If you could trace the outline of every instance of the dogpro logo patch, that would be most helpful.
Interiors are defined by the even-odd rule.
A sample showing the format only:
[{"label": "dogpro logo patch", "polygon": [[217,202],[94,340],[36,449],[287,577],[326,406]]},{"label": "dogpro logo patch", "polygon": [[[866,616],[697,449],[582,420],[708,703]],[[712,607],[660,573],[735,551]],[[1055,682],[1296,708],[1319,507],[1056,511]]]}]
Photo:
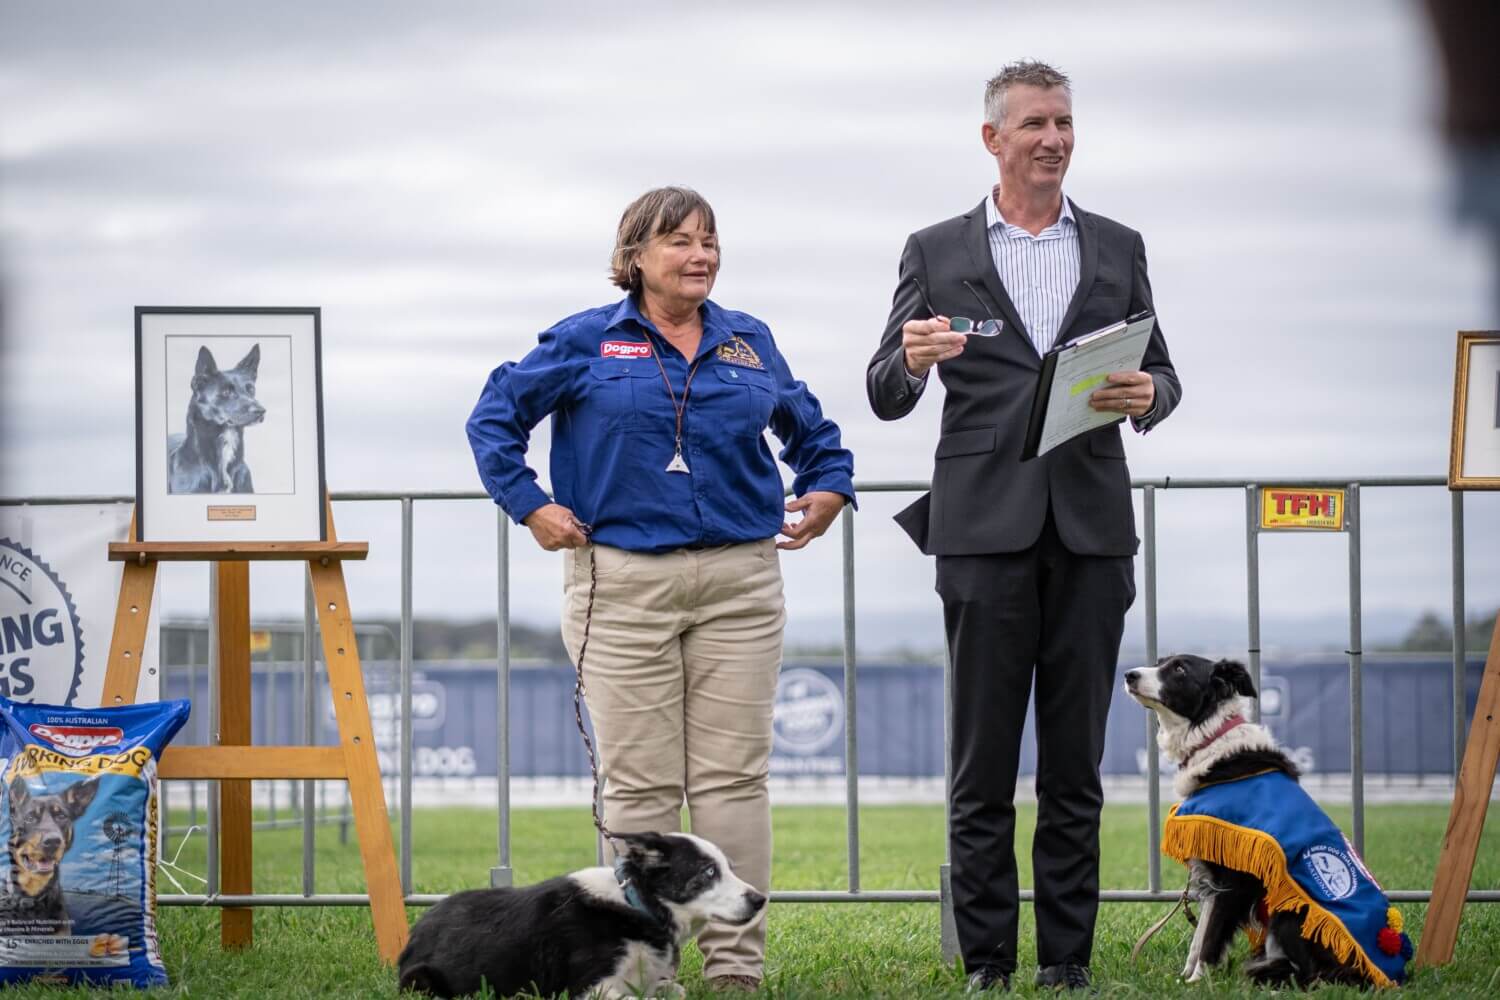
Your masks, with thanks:
[{"label": "dogpro logo patch", "polygon": [[69,756],[81,757],[96,751],[120,746],[124,737],[124,731],[117,727],[93,726],[53,726],[33,723],[28,730],[35,737],[51,745],[60,752]]},{"label": "dogpro logo patch", "polygon": [[642,358],[651,356],[652,352],[651,345],[645,342],[635,342],[613,340],[601,342],[600,356],[604,358]]}]

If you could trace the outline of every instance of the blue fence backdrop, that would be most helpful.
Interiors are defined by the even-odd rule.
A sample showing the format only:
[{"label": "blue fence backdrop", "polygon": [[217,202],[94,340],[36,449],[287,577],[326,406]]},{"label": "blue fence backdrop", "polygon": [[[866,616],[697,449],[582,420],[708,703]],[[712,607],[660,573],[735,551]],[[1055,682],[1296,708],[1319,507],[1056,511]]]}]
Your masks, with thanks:
[{"label": "blue fence backdrop", "polygon": [[[1364,760],[1369,774],[1452,775],[1452,666],[1448,657],[1367,656],[1364,660]],[[496,674],[491,663],[426,662],[413,665],[414,777],[493,777],[496,772]],[[931,665],[879,664],[860,668],[857,715],[861,775],[914,778],[943,776],[942,670]],[[1262,662],[1262,717],[1307,773],[1348,773],[1350,756],[1349,679],[1346,659],[1337,657]],[[776,704],[772,775],[844,774],[842,665],[791,660],[783,668]],[[515,777],[587,776],[588,769],[572,713],[572,668],[565,666],[519,666],[511,672],[512,772]],[[252,680],[254,742],[285,745],[301,742],[301,662],[258,665]],[[1145,711],[1117,689],[1112,707],[1103,770],[1108,775],[1146,774]],[[383,772],[398,774],[400,700],[395,662],[374,661],[364,665]],[[169,671],[164,697],[192,697],[200,712],[208,706],[206,671]],[[318,693],[320,743],[335,741],[331,704],[326,688]],[[1472,719],[1483,663],[1477,657],[1466,664],[1467,712]],[[1022,773],[1034,773],[1035,753],[1029,716],[1022,754]],[[176,743],[204,743],[204,720],[193,720]]]}]

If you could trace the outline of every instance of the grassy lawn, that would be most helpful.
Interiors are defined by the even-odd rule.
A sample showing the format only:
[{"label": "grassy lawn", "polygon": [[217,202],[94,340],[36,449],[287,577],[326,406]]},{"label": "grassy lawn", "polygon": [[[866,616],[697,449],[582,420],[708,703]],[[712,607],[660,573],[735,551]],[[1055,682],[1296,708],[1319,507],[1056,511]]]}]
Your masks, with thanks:
[{"label": "grassy lawn", "polygon": [[[379,964],[367,912],[353,908],[259,910],[253,950],[233,955],[219,951],[217,910],[163,907],[159,926],[172,987],[160,994],[184,997],[395,997],[394,975]],[[787,998],[961,996],[962,977],[943,965],[939,947],[939,910],[935,904],[773,904],[765,995]],[[1175,921],[1149,944],[1134,968],[1128,956],[1137,936],[1165,910],[1165,904],[1105,904],[1101,909],[1094,960],[1095,978],[1103,995],[1148,997],[1169,994],[1248,996],[1254,993],[1231,969],[1208,983],[1185,987],[1176,980],[1191,932],[1185,921]],[[937,806],[869,807],[861,810],[861,879],[865,889],[935,889],[943,853],[942,816]],[[496,854],[494,811],[455,808],[419,811],[414,818],[414,879],[417,892],[444,892],[485,884]],[[1367,864],[1388,889],[1429,888],[1447,816],[1445,805],[1381,805],[1367,811]],[[776,810],[775,884],[782,889],[841,888],[845,883],[843,810],[829,807],[784,807]],[[593,864],[592,829],[585,809],[515,811],[513,847],[518,882],[525,883]],[[1439,997],[1500,996],[1500,904],[1468,906],[1454,964],[1442,970],[1417,972],[1406,992]],[[1105,816],[1103,886],[1138,889],[1146,884],[1146,812],[1144,806],[1108,806]],[[258,832],[254,860],[257,890],[300,893],[301,831]],[[336,826],[317,832],[317,888],[321,893],[362,891],[357,847],[340,844]],[[1500,837],[1493,824],[1481,847],[1473,881],[1476,888],[1500,888]],[[1035,959],[1031,909],[1023,905],[1019,993],[1031,993],[1028,962]],[[696,949],[688,948],[681,978],[692,996],[706,996]],[[202,835],[194,835],[181,856],[182,866],[201,873],[205,866]],[[1402,905],[1413,938],[1420,936],[1425,907]],[[11,992],[16,997],[61,996],[73,991],[28,986]],[[1021,843],[1029,844],[1034,808],[1020,809]],[[1164,858],[1163,883],[1175,888],[1182,868]],[[1022,885],[1029,885],[1029,850],[1021,851]],[[1347,829],[1348,809],[1330,810]],[[175,819],[172,850],[186,823]],[[1232,965],[1243,961],[1243,942]],[[1319,996],[1357,993],[1329,990]]]}]

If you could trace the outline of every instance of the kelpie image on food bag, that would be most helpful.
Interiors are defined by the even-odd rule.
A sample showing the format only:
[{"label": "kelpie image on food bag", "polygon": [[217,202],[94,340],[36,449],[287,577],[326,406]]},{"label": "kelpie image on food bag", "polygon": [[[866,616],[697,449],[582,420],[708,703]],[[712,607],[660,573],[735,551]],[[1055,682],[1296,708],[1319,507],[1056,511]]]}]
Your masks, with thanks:
[{"label": "kelpie image on food bag", "polygon": [[0,985],[36,979],[100,985],[124,984],[145,987],[167,984],[155,930],[155,863],[159,831],[157,762],[163,748],[189,716],[187,700],[100,709],[87,709],[16,703],[0,697],[0,838],[6,846],[3,894],[0,898]]}]

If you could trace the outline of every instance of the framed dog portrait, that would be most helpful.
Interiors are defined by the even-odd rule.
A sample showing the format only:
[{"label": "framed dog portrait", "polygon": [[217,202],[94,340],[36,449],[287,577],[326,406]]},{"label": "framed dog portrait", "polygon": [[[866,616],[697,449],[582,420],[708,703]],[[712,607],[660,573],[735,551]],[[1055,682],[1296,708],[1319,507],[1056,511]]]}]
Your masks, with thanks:
[{"label": "framed dog portrait", "polygon": [[1500,489],[1500,331],[1463,331],[1458,336],[1449,478],[1449,489]]},{"label": "framed dog portrait", "polygon": [[136,307],[135,314],[136,354],[136,464],[137,532],[140,541],[325,541],[327,537],[321,382],[320,309],[313,308]]}]

